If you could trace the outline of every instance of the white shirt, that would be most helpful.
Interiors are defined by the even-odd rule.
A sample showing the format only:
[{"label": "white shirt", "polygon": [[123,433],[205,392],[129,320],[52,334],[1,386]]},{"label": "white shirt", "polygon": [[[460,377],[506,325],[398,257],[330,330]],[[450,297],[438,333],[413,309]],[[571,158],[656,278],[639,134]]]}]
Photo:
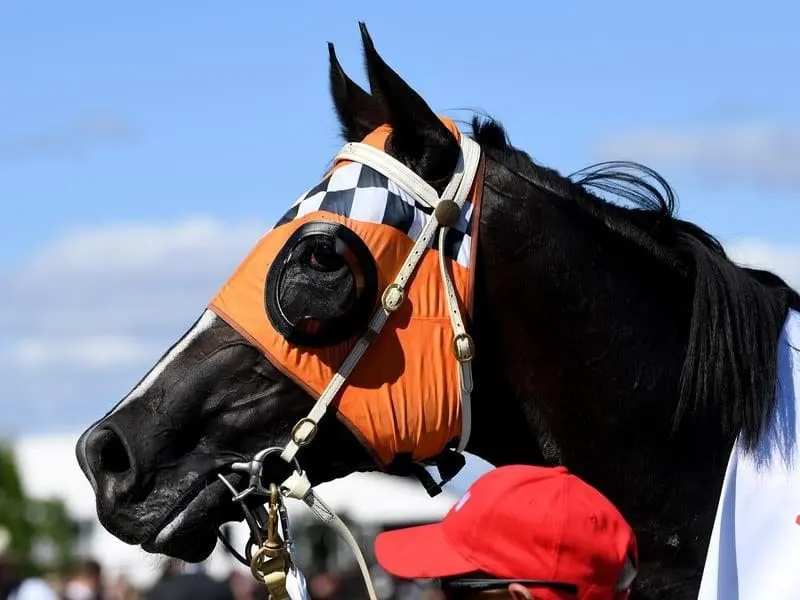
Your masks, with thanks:
[{"label": "white shirt", "polygon": [[43,580],[36,578],[29,578],[24,580],[18,588],[10,595],[8,600],[59,600],[56,594]]},{"label": "white shirt", "polygon": [[778,363],[778,386],[775,416],[754,455],[746,455],[738,444],[734,446],[727,469],[709,547],[698,600],[779,600],[800,598],[800,451],[797,438],[800,428],[800,312],[790,311],[779,340]]}]

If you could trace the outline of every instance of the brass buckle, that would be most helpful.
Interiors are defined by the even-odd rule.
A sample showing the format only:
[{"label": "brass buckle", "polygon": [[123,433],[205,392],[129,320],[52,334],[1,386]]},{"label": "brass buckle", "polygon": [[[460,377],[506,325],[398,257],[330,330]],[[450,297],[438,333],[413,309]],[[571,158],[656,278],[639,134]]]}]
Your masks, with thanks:
[{"label": "brass buckle", "polygon": [[[464,363],[471,362],[474,357],[475,349],[474,342],[470,335],[466,333],[461,333],[454,336],[452,344],[453,350],[456,358],[459,363]],[[466,355],[462,356],[458,345],[460,340],[463,340],[467,342],[468,349]]]},{"label": "brass buckle", "polygon": [[[302,447],[310,443],[314,438],[318,429],[318,424],[308,417],[304,417],[297,422],[294,426],[291,433],[291,439],[298,447]],[[305,438],[301,438],[299,434],[300,427],[307,423],[311,424],[312,427],[309,434]]]},{"label": "brass buckle", "polygon": [[[396,283],[390,283],[382,294],[381,299],[382,305],[387,312],[393,312],[399,309],[403,302],[405,297],[403,287]],[[391,302],[389,298],[390,292],[396,290],[399,294],[399,301],[395,302]]]}]

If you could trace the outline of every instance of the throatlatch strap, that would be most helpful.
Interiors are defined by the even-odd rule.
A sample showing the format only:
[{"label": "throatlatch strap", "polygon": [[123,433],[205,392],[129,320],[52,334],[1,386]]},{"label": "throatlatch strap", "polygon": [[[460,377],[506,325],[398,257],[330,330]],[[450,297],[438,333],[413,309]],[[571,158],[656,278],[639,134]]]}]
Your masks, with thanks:
[{"label": "throatlatch strap", "polygon": [[[417,478],[431,498],[439,495],[443,490],[443,486],[450,482],[465,465],[465,459],[462,453],[449,448],[444,450],[440,454],[421,462],[415,462],[410,454],[406,453],[397,455],[387,471],[389,474],[401,476],[412,476]],[[426,468],[426,465],[436,467],[439,473],[440,481],[436,481]]]}]

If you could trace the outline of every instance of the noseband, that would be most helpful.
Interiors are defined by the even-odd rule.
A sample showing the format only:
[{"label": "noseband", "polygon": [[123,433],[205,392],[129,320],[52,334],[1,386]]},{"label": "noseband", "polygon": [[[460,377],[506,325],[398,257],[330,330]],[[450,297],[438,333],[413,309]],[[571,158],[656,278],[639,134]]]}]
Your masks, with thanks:
[{"label": "noseband", "polygon": [[[333,511],[317,496],[296,457],[298,451],[313,440],[322,419],[372,342],[380,335],[390,316],[404,304],[406,288],[427,249],[432,246],[438,230],[439,263],[443,288],[453,331],[452,348],[458,364],[460,388],[461,430],[456,451],[462,453],[468,444],[471,428],[471,395],[473,384],[471,364],[474,356],[474,344],[465,327],[456,290],[446,263],[445,240],[448,230],[457,223],[463,207],[470,195],[482,162],[480,145],[462,134],[458,163],[452,177],[441,195],[408,167],[375,147],[361,143],[347,143],[334,160],[359,162],[376,170],[405,190],[417,201],[433,210],[393,281],[383,290],[380,306],[373,315],[368,327],[330,381],[307,416],[297,422],[285,447],[263,449],[249,463],[234,463],[230,470],[247,475],[247,486],[239,493],[223,474],[218,475],[242,507],[251,535],[243,558],[218,531],[219,538],[237,559],[250,566],[254,576],[266,583],[273,599],[286,597],[286,571],[292,569],[288,521],[282,498],[301,499],[316,516],[336,530],[354,551],[371,600],[378,600],[364,558],[350,531]],[[293,473],[279,485],[262,486],[263,462],[268,455],[277,454],[293,468]],[[245,501],[249,496],[268,503],[268,510],[250,511]],[[276,521],[280,517],[284,540],[278,537]],[[252,553],[252,546],[258,546],[256,553]]]}]

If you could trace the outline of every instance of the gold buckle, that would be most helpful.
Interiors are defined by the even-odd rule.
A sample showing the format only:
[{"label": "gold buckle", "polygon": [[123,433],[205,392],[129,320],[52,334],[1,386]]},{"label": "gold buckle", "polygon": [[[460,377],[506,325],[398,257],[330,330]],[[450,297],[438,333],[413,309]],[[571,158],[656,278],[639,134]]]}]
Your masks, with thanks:
[{"label": "gold buckle", "polygon": [[[316,434],[318,426],[313,420],[307,417],[304,417],[297,422],[293,428],[291,434],[291,439],[298,447],[302,447],[308,444],[312,441]],[[310,423],[312,427],[309,434],[304,439],[299,436],[299,429],[306,423]]]},{"label": "gold buckle", "polygon": [[[391,283],[384,291],[381,298],[382,305],[387,312],[393,312],[400,308],[404,300],[404,292],[402,286],[396,283]],[[399,294],[399,299],[396,303],[390,302],[389,297],[390,292],[396,290]]]},{"label": "gold buckle", "polygon": [[[474,342],[470,335],[466,333],[461,333],[454,336],[452,344],[455,356],[458,362],[463,363],[471,362],[474,357],[475,349]],[[462,356],[458,345],[461,340],[466,341],[468,347],[466,355]]]}]

